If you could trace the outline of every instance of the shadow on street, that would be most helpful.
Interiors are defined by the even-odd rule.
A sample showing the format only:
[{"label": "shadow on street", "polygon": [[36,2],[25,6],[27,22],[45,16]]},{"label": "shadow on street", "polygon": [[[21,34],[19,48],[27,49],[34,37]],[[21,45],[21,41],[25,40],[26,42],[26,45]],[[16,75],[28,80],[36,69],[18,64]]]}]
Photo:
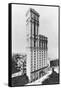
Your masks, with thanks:
[{"label": "shadow on street", "polygon": [[49,78],[44,80],[42,83],[42,85],[46,85],[55,84],[59,84],[59,74],[55,73],[57,72],[53,70],[55,69],[52,69],[52,73],[53,74],[49,75]]}]

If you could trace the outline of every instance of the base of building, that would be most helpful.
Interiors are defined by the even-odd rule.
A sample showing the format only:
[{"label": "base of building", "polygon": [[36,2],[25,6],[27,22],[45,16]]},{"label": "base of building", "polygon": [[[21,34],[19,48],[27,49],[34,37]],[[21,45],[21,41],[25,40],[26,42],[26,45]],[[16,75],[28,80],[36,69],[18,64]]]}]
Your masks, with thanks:
[{"label": "base of building", "polygon": [[48,66],[35,72],[33,72],[31,73],[31,77],[29,81],[29,83],[30,83],[39,79],[45,75],[48,71]]}]

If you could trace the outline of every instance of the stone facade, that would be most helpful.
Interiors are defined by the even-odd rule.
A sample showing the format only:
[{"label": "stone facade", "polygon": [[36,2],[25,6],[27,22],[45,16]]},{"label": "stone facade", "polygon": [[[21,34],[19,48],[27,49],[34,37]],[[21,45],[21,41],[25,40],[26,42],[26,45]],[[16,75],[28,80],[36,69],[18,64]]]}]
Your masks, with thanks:
[{"label": "stone facade", "polygon": [[35,9],[30,8],[26,14],[26,19],[27,17],[26,22],[26,29],[27,35],[26,33],[27,37],[26,35],[27,39],[27,42],[26,40],[27,45],[26,49],[27,53],[27,64],[26,62],[27,68],[27,74],[29,78],[30,82],[34,81],[41,77],[42,75],[43,77],[42,73],[43,74],[45,69],[48,67],[47,60],[47,52],[48,48],[47,45],[48,41],[47,37],[44,36],[39,34],[39,17],[40,17],[39,13],[34,10]]}]

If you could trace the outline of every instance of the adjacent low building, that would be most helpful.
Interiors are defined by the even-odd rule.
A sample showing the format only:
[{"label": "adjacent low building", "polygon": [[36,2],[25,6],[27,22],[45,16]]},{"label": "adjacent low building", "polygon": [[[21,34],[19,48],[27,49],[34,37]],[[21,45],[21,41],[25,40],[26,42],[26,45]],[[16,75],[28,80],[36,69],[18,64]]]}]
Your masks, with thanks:
[{"label": "adjacent low building", "polygon": [[[26,59],[27,59],[27,56],[26,55],[24,55],[23,54],[21,55],[21,54],[19,55],[19,54],[14,54],[12,58],[13,58],[12,61],[13,61],[13,67],[12,67],[12,70],[15,70],[15,72],[13,71],[14,73],[13,73],[14,74],[14,73],[20,73],[20,75],[23,75],[26,74]],[[14,67],[15,67],[15,68]],[[13,69],[14,68],[14,69]],[[18,74],[17,75],[18,75]]]},{"label": "adjacent low building", "polygon": [[60,66],[59,65],[59,60],[57,59],[52,59],[54,60],[50,60],[50,67],[53,68]]}]

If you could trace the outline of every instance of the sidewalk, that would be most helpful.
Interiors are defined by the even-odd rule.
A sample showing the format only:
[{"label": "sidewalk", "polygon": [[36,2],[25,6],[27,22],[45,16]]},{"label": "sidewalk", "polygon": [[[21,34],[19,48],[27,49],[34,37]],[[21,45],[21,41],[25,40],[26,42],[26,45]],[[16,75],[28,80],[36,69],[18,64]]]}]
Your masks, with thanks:
[{"label": "sidewalk", "polygon": [[33,85],[42,84],[42,80],[43,81],[48,78],[48,77],[52,72],[53,71],[48,71],[48,73],[47,74],[43,76],[39,79],[31,83],[25,84],[28,85]]}]

